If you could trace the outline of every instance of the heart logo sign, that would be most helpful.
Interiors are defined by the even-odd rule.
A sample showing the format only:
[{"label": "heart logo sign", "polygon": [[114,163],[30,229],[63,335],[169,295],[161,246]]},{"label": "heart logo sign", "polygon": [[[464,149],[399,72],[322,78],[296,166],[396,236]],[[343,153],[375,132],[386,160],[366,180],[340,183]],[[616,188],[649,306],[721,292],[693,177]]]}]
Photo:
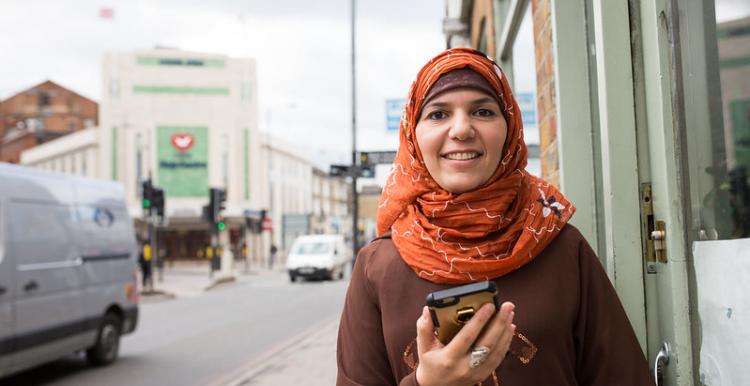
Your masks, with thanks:
[{"label": "heart logo sign", "polygon": [[194,138],[192,134],[173,134],[171,138],[171,142],[174,147],[181,152],[185,152],[193,146],[194,142]]}]

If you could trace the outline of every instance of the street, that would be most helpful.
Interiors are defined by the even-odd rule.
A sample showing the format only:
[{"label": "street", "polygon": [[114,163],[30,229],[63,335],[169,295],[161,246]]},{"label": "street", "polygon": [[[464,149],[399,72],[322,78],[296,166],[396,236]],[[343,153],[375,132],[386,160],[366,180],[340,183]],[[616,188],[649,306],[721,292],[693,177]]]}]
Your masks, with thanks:
[{"label": "street", "polygon": [[[284,372],[293,377],[295,370],[283,369],[294,360],[279,360],[298,354],[298,346],[315,351],[313,338],[325,343],[314,352],[308,354],[315,363],[306,363],[308,367],[315,365],[321,385],[331,383],[335,378],[335,330],[348,281],[307,281],[290,283],[285,273],[265,271],[261,273],[238,275],[236,282],[219,285],[211,290],[189,296],[167,297],[145,297],[140,307],[141,314],[138,327],[133,334],[123,337],[119,359],[111,366],[99,368],[89,367],[82,355],[74,355],[0,381],[0,385],[188,385],[269,384],[277,372]],[[188,275],[204,275],[203,271],[182,273],[182,280]],[[324,358],[318,352],[327,353]],[[294,366],[298,373],[301,367]]]}]

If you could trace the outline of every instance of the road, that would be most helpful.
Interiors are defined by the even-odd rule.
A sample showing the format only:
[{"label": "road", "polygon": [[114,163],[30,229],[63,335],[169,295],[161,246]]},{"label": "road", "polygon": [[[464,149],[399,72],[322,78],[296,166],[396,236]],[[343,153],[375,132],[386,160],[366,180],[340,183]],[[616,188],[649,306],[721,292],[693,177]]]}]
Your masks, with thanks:
[{"label": "road", "polygon": [[252,364],[315,332],[319,327],[328,326],[339,317],[348,281],[289,283],[287,276],[279,273],[267,274],[242,276],[238,282],[222,285],[195,297],[157,300],[152,299],[140,306],[141,315],[138,328],[134,334],[124,337],[121,343],[120,359],[111,366],[100,368],[89,367],[81,355],[74,355],[0,381],[0,385],[90,386],[109,385],[220,385],[242,374]]}]

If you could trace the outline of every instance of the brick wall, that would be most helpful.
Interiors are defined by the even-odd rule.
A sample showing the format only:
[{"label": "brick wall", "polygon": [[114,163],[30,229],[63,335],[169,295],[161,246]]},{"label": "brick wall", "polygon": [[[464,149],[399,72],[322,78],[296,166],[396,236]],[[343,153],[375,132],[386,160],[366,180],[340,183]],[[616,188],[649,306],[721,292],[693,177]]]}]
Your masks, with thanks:
[{"label": "brick wall", "polygon": [[[22,151],[49,140],[86,128],[87,123],[95,127],[98,123],[98,104],[93,101],[50,81],[46,81],[40,84],[11,96],[0,104],[0,161],[17,163]],[[42,131],[25,129],[28,132],[17,132],[9,138],[5,136],[20,125],[25,123],[29,119],[41,120]]]},{"label": "brick wall", "polygon": [[[471,18],[470,33],[471,45],[473,48],[482,50],[486,54],[491,57],[496,57],[496,37],[499,33],[495,28],[492,0],[474,0]],[[486,47],[480,47],[480,43],[483,37],[485,39]]]},{"label": "brick wall", "polygon": [[537,76],[537,103],[540,137],[541,164],[542,178],[559,187],[559,172],[556,109],[554,62],[550,0],[532,0],[531,4],[532,10],[535,47],[535,56]]}]

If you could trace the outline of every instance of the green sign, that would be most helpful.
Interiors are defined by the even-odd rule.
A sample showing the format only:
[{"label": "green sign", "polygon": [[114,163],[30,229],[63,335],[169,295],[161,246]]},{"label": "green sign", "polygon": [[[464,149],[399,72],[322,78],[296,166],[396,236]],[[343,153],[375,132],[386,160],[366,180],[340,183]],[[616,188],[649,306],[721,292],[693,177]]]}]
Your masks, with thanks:
[{"label": "green sign", "polygon": [[158,167],[157,184],[164,189],[168,197],[206,197],[208,189],[208,129],[204,127],[187,127],[157,126],[158,160]]}]

